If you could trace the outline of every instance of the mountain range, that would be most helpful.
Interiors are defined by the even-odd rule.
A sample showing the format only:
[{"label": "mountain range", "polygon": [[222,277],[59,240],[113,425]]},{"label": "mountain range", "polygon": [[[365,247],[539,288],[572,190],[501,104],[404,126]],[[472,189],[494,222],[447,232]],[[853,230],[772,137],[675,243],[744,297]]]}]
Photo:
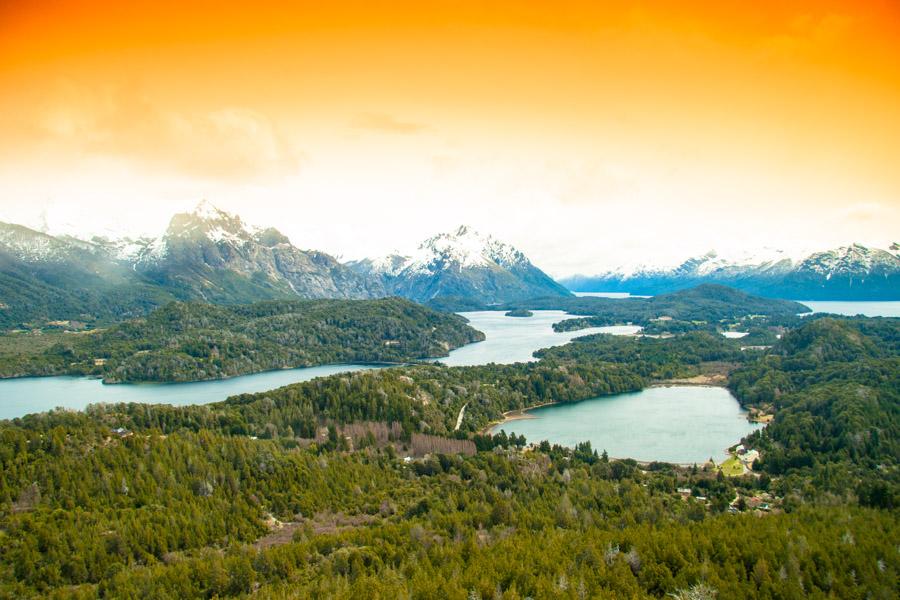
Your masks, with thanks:
[{"label": "mountain range", "polygon": [[794,257],[778,251],[729,260],[713,251],[691,258],[672,268],[648,267],[609,270],[593,276],[576,275],[560,281],[570,289],[579,292],[599,291],[610,292],[627,292],[637,295],[655,295],[691,287],[701,283],[719,283],[762,296],[811,300],[900,300],[900,247],[896,243],[886,250],[870,248],[856,244]]},{"label": "mountain range", "polygon": [[85,241],[69,235],[55,236],[19,225],[0,223],[0,327],[32,326],[55,320],[113,321],[140,315],[172,300],[196,300],[219,304],[235,304],[267,299],[298,298],[331,298],[362,299],[397,295],[420,301],[447,295],[462,295],[486,304],[549,295],[567,296],[571,293],[542,272],[517,249],[464,227],[425,240],[414,257],[390,257],[344,264],[325,252],[298,249],[275,228],[256,228],[204,201],[191,212],[173,215],[166,231],[160,237],[140,239],[95,237]]},{"label": "mountain range", "polygon": [[138,316],[173,300],[193,300],[221,304],[247,303],[267,299],[314,298],[358,299],[399,296],[435,306],[482,306],[515,302],[541,297],[568,297],[571,291],[599,291],[654,295],[707,283],[719,283],[762,296],[807,299],[900,299],[900,248],[895,244],[888,250],[871,249],[857,244],[796,258],[780,252],[732,260],[711,252],[670,268],[651,267],[612,270],[593,276],[574,276],[557,283],[513,246],[465,226],[426,239],[411,255],[398,254],[343,263],[325,252],[298,249],[279,230],[249,226],[240,218],[203,201],[190,213],[175,214],[160,237],[80,239],[71,235],[55,235],[14,224],[0,223],[0,328],[41,326],[52,321],[110,322]]}]

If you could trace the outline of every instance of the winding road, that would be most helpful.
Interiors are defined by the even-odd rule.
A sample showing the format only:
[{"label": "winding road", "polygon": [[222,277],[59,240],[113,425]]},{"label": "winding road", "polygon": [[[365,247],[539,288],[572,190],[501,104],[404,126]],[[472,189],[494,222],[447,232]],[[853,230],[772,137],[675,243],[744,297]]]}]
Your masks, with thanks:
[{"label": "winding road", "polygon": [[455,431],[459,430],[460,427],[465,414],[466,406],[467,408],[468,403],[465,403],[461,408],[457,418],[456,423],[454,430]]}]

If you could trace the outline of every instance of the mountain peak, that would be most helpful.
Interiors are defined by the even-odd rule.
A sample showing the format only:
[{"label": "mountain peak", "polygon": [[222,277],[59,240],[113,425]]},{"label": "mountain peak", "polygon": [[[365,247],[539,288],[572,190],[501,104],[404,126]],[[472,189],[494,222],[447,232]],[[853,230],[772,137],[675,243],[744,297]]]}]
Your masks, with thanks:
[{"label": "mountain peak", "polygon": [[419,270],[433,272],[451,267],[456,268],[486,267],[493,268],[498,266],[506,268],[521,265],[530,264],[527,258],[522,253],[512,246],[480,233],[465,225],[461,225],[450,233],[442,233],[425,240],[411,260],[413,267]]},{"label": "mountain peak", "polygon": [[204,198],[190,213],[180,213],[173,216],[167,229],[165,237],[189,237],[193,239],[206,238],[214,242],[220,242],[241,243],[250,239],[257,233],[256,228],[248,227],[238,215],[234,215],[220,209]]},{"label": "mountain peak", "polygon": [[502,302],[547,295],[568,295],[567,291],[532,264],[524,254],[512,246],[478,232],[466,225],[461,225],[447,233],[440,233],[425,240],[411,256],[395,254],[380,258],[359,260],[349,264],[354,270],[367,276],[381,277],[387,289],[393,293],[421,301],[426,301],[439,296],[454,296],[474,298],[487,303]]},{"label": "mountain peak", "polygon": [[208,200],[204,198],[197,204],[191,214],[201,219],[208,220],[217,220],[227,218],[232,218],[232,215],[218,208]]}]

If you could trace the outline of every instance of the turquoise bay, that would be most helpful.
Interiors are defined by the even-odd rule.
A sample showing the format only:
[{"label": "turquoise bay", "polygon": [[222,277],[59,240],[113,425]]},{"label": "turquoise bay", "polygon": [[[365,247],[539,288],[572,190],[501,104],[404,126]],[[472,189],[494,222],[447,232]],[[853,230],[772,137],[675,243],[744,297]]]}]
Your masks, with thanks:
[{"label": "turquoise bay", "polygon": [[741,438],[762,426],[747,421],[747,413],[741,409],[736,399],[725,388],[704,386],[656,386],[640,391],[536,408],[526,412],[523,418],[507,421],[492,428],[492,434],[503,430],[525,436],[530,444],[546,440],[552,443],[573,447],[579,442],[590,441],[593,449],[606,450],[611,457],[689,464],[706,462],[712,457],[717,463],[727,457],[727,448],[739,442]]}]

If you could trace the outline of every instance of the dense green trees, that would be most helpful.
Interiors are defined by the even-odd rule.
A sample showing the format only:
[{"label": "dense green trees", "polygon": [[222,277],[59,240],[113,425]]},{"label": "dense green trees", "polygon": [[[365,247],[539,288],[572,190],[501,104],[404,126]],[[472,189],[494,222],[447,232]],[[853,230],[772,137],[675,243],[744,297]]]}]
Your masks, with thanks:
[{"label": "dense green trees", "polygon": [[[818,596],[891,598],[900,565],[894,545],[899,531],[894,513],[871,509],[809,506],[778,516],[718,515],[695,500],[682,501],[673,488],[686,485],[728,498],[732,485],[709,474],[663,466],[643,472],[631,461],[607,462],[589,450],[487,451],[470,458],[443,455],[408,464],[394,457],[392,450],[338,453],[296,449],[285,443],[209,433],[180,432],[165,436],[140,430],[123,439],[85,415],[56,415],[56,426],[40,432],[41,422],[3,428],[0,596],[208,597],[255,593],[264,597],[350,597],[493,598],[555,597],[570,598],[605,596],[661,597],[704,584],[723,597],[788,598]],[[289,533],[273,544],[253,544],[281,522]],[[18,491],[39,488],[39,500]]]},{"label": "dense green trees", "polygon": [[343,362],[403,362],[429,357],[446,356],[449,350],[484,338],[460,317],[436,312],[400,298],[374,300],[338,300],[272,301],[249,305],[225,306],[185,303],[172,303],[151,313],[148,317],[129,321],[90,335],[76,335],[39,354],[0,357],[0,374],[8,376],[64,373],[100,375],[108,382],[145,381],[186,381],[221,378],[260,371]]},{"label": "dense green trees", "polygon": [[552,309],[563,310],[583,318],[564,320],[553,327],[558,331],[568,331],[594,326],[602,326],[623,323],[634,323],[660,331],[676,331],[735,323],[752,324],[792,324],[798,321],[798,313],[808,312],[808,308],[796,302],[758,297],[724,286],[713,284],[701,284],[693,288],[646,298],[637,297],[625,298],[584,297],[562,298],[548,297],[512,303],[502,308]]},{"label": "dense green trees", "polygon": [[[666,339],[592,336],[543,352],[537,363],[455,368],[421,365],[333,376],[204,406],[109,405],[78,412],[55,411],[0,423],[0,597],[204,598],[251,595],[264,598],[586,598],[590,597],[847,598],[894,598],[899,574],[897,499],[900,321],[885,319],[815,319],[791,331],[768,352],[741,351],[738,344],[717,334],[694,332]],[[729,371],[729,386],[744,404],[775,412],[774,422],[745,441],[763,452],[755,473],[729,479],[711,469],[612,460],[584,443],[570,450],[544,442],[529,450],[521,436],[475,434],[504,411],[640,388],[657,379],[695,374],[712,364]],[[425,434],[473,438],[476,455],[414,454],[412,445]],[[780,509],[764,515],[733,499],[766,491],[782,499]],[[461,406],[467,406],[461,430],[453,431]]]},{"label": "dense green trees", "polygon": [[535,354],[546,362],[571,362],[581,364],[599,361],[627,366],[649,380],[656,380],[695,375],[702,363],[722,362],[733,363],[745,361],[755,355],[741,350],[739,344],[716,333],[699,331],[668,338],[638,337],[598,334],[576,338],[569,344],[539,351]]},{"label": "dense green trees", "polygon": [[801,481],[810,476],[817,483],[816,492],[825,489],[836,494],[846,493],[847,489],[856,490],[864,503],[891,507],[900,505],[900,441],[897,434],[900,427],[900,322],[896,319],[848,319],[820,318],[789,332],[771,353],[745,365],[731,374],[729,385],[740,401],[748,406],[767,406],[775,409],[775,419],[766,429],[753,435],[751,442],[764,451],[757,468],[771,475],[790,475],[786,480],[802,491]]}]

